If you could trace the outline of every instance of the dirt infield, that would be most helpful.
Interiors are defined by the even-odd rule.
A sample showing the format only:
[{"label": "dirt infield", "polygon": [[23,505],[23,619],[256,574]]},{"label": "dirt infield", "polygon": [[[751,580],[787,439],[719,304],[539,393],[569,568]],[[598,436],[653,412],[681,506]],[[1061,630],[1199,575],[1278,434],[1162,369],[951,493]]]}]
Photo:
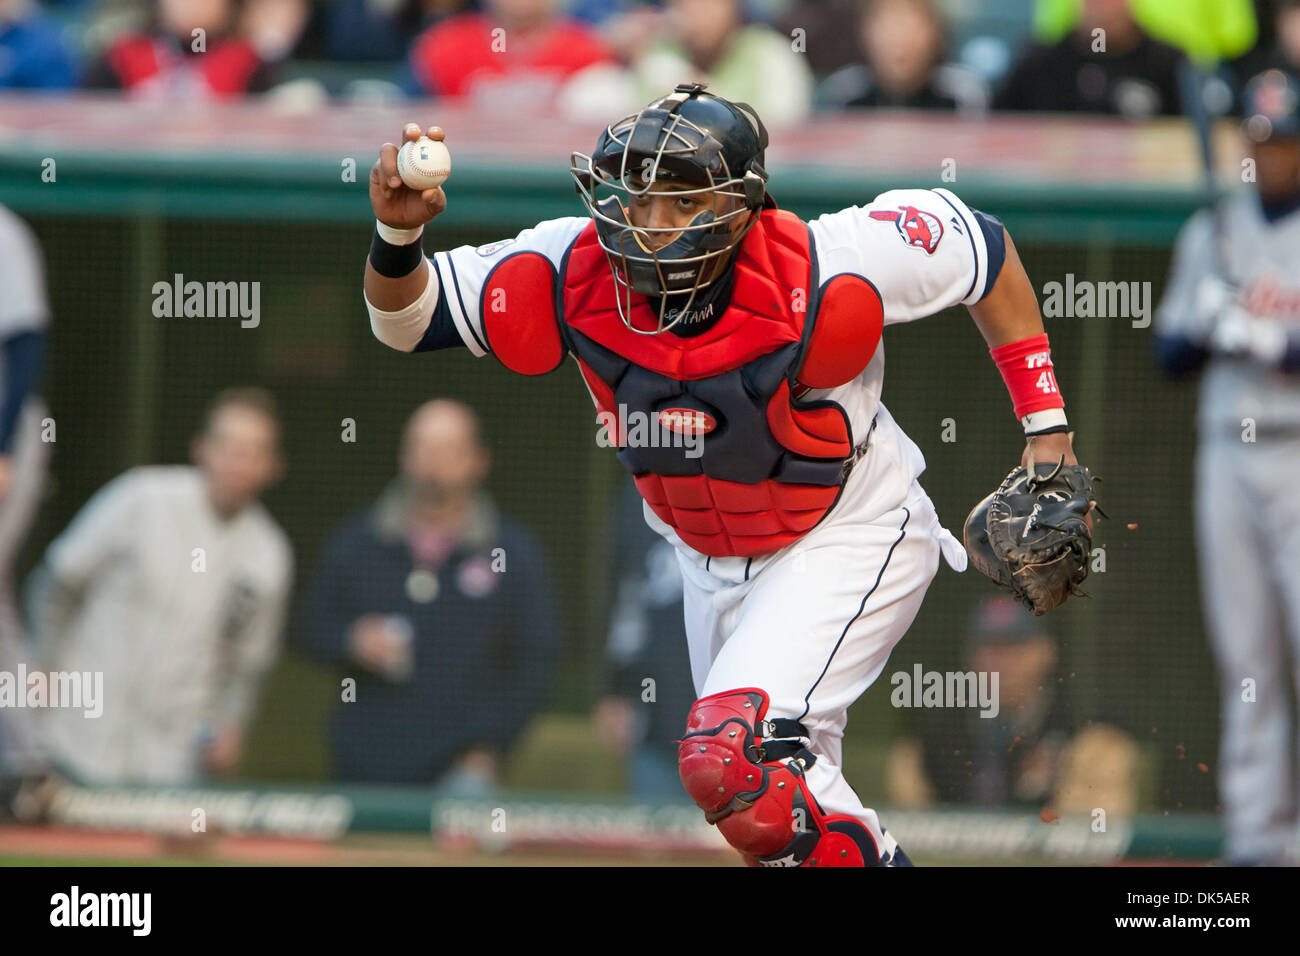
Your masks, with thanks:
[{"label": "dirt infield", "polygon": [[684,854],[633,854],[620,850],[568,850],[517,848],[493,852],[470,846],[451,846],[417,835],[356,835],[334,842],[267,837],[203,834],[183,837],[32,826],[0,826],[0,866],[59,865],[433,866],[740,866],[738,858],[728,851]]},{"label": "dirt infield", "polygon": [[[412,834],[357,834],[334,841],[212,834],[178,837],[57,827],[0,825],[0,866],[308,866],[625,867],[644,866],[667,867],[742,866],[739,857],[730,851],[656,854],[622,848],[508,848],[496,851],[473,846],[459,846]],[[916,856],[918,866],[1044,866],[1077,865],[1034,857],[1015,860]],[[1203,866],[1207,863],[1166,859],[1121,861],[1110,865],[1137,867]]]}]

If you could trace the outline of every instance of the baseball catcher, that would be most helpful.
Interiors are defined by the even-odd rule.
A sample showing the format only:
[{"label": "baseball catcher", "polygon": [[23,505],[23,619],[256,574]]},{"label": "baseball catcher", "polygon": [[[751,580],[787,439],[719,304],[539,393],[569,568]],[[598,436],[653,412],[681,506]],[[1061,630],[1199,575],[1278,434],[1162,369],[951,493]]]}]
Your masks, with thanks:
[{"label": "baseball catcher", "polygon": [[[377,222],[365,275],[365,293],[375,336],[407,353],[462,347],[526,376],[549,374],[569,360],[598,411],[592,441],[613,446],[643,499],[646,523],[675,547],[683,579],[686,628],[696,694],[678,745],[683,788],[750,865],[893,866],[910,863],[895,838],[849,786],[841,770],[841,742],[848,708],[878,678],[914,618],[943,558],[957,572],[967,567],[967,551],[941,523],[919,480],[925,459],[882,403],[884,325],[917,320],[958,304],[967,306],[1006,384],[1027,442],[1022,461],[1059,462],[1057,473],[1007,485],[990,504],[991,549],[1004,533],[1036,542],[1046,519],[1021,497],[1064,487],[1091,499],[1081,481],[1034,291],[1003,224],[944,189],[900,189],[807,222],[780,208],[768,189],[767,131],[754,109],[689,83],[603,129],[591,154],[573,153],[569,170],[584,214],[541,222],[510,239],[423,254],[423,230],[448,203],[442,186],[416,193],[396,173],[397,145],[385,144],[370,175],[370,195]],[[1063,587],[1008,566],[1006,576],[1034,600]],[[1024,548],[1025,567],[1035,567],[1043,552]],[[1064,505],[1051,522],[1070,528]],[[412,123],[403,138],[415,141],[422,132]]]}]

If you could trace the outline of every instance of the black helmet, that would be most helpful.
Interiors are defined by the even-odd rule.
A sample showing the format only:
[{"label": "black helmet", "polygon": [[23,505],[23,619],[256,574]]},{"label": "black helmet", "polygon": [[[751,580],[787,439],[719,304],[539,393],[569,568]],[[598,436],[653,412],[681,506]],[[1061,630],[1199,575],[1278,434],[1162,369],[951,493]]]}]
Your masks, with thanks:
[{"label": "black helmet", "polygon": [[1245,134],[1253,142],[1262,142],[1276,137],[1293,138],[1300,137],[1300,86],[1294,76],[1280,69],[1268,69],[1252,78],[1246,85],[1242,95]]},{"label": "black helmet", "polygon": [[[679,84],[673,93],[605,128],[591,156],[573,152],[570,169],[580,196],[595,222],[601,247],[605,250],[618,285],[618,308],[625,324],[639,332],[660,333],[685,317],[697,293],[718,278],[723,266],[765,205],[772,205],[766,194],[767,173],[762,164],[769,135],[752,108],[706,92],[704,83]],[[734,208],[719,215],[711,211],[701,212],[684,228],[632,226],[624,199],[652,192],[657,183],[679,183],[684,194],[711,194],[739,199]],[[651,330],[635,329],[630,322],[632,292],[661,296],[657,328]],[[672,321],[665,323],[669,293],[690,293]],[[655,233],[675,234],[672,242],[656,250],[647,240]],[[743,215],[748,221],[739,235],[732,236],[732,223]]]}]

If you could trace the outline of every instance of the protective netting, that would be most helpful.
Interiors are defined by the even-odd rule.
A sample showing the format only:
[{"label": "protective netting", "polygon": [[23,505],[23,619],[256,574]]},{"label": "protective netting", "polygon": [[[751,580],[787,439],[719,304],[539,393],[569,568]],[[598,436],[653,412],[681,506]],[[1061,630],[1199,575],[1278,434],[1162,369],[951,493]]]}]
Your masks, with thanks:
[{"label": "protective netting", "polygon": [[[544,712],[582,718],[604,690],[602,657],[612,601],[610,528],[626,480],[610,449],[598,447],[593,410],[572,363],[541,379],[524,379],[465,352],[405,355],[388,350],[371,335],[360,288],[369,228],[135,219],[71,219],[29,216],[45,247],[54,317],[45,392],[59,426],[49,494],[24,553],[24,572],[96,489],[134,463],[184,461],[206,403],[217,389],[238,383],[266,386],[280,401],[289,474],[264,500],[294,542],[297,566],[295,608],[285,652],[266,686],[242,775],[256,779],[325,779],[328,774],[328,720],[338,703],[338,675],[300,652],[300,604],[328,533],[348,514],[372,502],[395,473],[402,424],[419,403],[438,396],[460,399],[477,409],[494,460],[487,488],[498,504],[541,538],[559,601],[563,642]],[[1164,384],[1150,358],[1151,330],[1119,317],[1046,319],[1080,459],[1103,479],[1099,493],[1112,520],[1101,522],[1095,543],[1105,548],[1105,568],[1084,585],[1092,599],[1072,601],[1045,620],[1059,647],[1059,691],[1068,697],[1076,722],[1104,721],[1132,735],[1142,756],[1141,797],[1154,810],[1212,809],[1217,713],[1213,668],[1201,623],[1191,516],[1194,386]],[[962,308],[887,331],[886,405],[927,456],[923,480],[945,525],[958,533],[967,511],[1017,463],[1022,445],[1007,395],[977,329]],[[944,752],[954,722],[977,720],[974,712],[899,710],[889,704],[894,671],[969,669],[964,649],[971,609],[993,590],[984,578],[941,568],[920,615],[878,682],[852,710],[845,760],[849,777],[869,805],[884,798],[884,753],[890,743],[911,732],[927,740],[940,801],[960,798],[967,761]],[[1168,249],[1021,243],[1019,251],[1037,288],[1073,273],[1093,281],[1150,282],[1157,302],[1168,265]],[[258,328],[241,328],[239,318],[155,318],[152,285],[179,275],[201,281],[260,282],[261,318]],[[592,743],[556,741],[556,761],[513,772],[512,781],[539,787],[607,786],[582,767]],[[511,235],[430,228],[425,251]],[[480,713],[508,703],[490,683],[460,689],[468,709]],[[450,655],[482,635],[437,634],[438,653]],[[343,441],[344,419],[354,420],[356,441]],[[403,747],[400,732],[384,745]]]}]

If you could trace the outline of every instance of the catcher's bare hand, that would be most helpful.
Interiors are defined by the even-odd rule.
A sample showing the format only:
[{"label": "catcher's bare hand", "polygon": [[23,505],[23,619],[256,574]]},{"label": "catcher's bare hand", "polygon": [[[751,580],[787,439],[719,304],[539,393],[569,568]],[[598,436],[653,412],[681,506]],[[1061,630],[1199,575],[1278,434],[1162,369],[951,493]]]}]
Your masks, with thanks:
[{"label": "catcher's bare hand", "polygon": [[1072,433],[1057,433],[1033,437],[1028,440],[1020,462],[1020,466],[1028,468],[1031,454],[1036,463],[1055,463],[1064,455],[1066,464],[1079,464],[1072,448]]},{"label": "catcher's bare hand", "polygon": [[[419,191],[406,187],[397,172],[397,157],[399,146],[389,142],[382,146],[377,160],[371,169],[369,183],[369,195],[376,218],[387,225],[396,228],[409,229],[428,223],[447,208],[446,196],[441,186]],[[402,143],[417,141],[423,133],[419,124],[408,123],[403,132]],[[430,126],[427,133],[430,139],[441,141],[445,139],[445,133],[440,127]]]},{"label": "catcher's bare hand", "polygon": [[[1028,468],[1031,455],[1035,463],[1050,464],[1060,461],[1063,456],[1065,465],[1075,465],[1079,464],[1072,447],[1073,432],[1036,436],[1028,440],[1020,462],[1021,467]],[[1090,530],[1094,527],[1092,517],[1090,513],[1085,520]]]}]

